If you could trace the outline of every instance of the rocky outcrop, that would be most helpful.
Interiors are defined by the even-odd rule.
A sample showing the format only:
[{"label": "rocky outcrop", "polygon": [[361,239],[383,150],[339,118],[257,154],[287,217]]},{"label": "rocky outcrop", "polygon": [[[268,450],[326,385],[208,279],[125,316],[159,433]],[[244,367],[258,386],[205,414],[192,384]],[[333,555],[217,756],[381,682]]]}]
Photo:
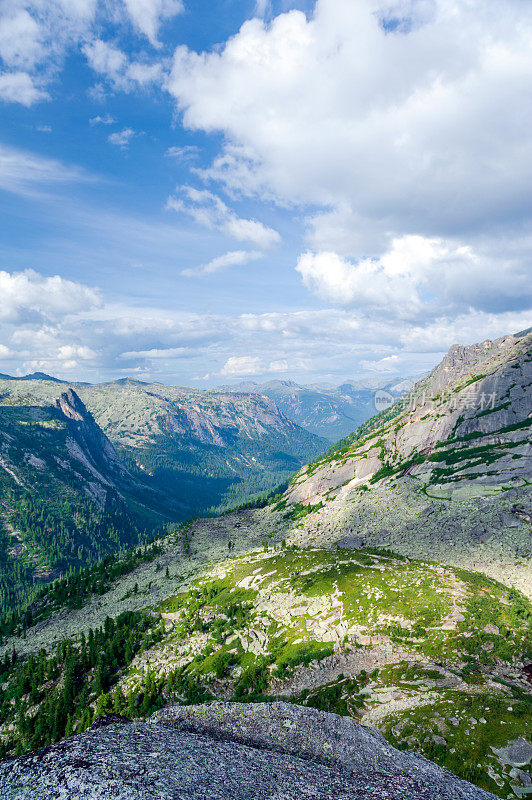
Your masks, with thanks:
[{"label": "rocky outcrop", "polygon": [[506,487],[511,484],[528,482],[532,476],[532,449],[530,445],[530,419],[532,415],[532,333],[520,338],[510,336],[465,348],[454,346],[438,367],[425,379],[416,384],[409,398],[400,402],[365,436],[354,436],[350,447],[331,452],[300,472],[288,494],[288,501],[308,504],[326,500],[332,490],[339,489],[343,501],[361,486],[412,475],[417,476],[423,485],[450,484],[456,489],[459,481],[487,486],[497,485]]},{"label": "rocky outcrop", "polygon": [[315,800],[434,800],[493,800],[494,796],[459,779],[416,754],[399,751],[388,745],[378,732],[361,726],[352,720],[312,709],[282,703],[247,705],[217,703],[210,706],[175,707],[159,712],[145,722],[129,722],[115,715],[99,720],[86,732],[44,750],[0,763],[0,797],[21,800],[111,800],[146,800],[156,798],[187,800],[244,800],[308,798]]},{"label": "rocky outcrop", "polygon": [[55,406],[67,423],[69,432],[81,449],[84,459],[89,461],[100,472],[113,471],[124,475],[126,471],[115,449],[107,437],[99,427],[77,394],[72,389],[68,389],[55,401]]},{"label": "rocky outcrop", "polygon": [[470,374],[472,370],[490,358],[499,356],[516,344],[516,337],[510,335],[494,340],[485,340],[484,342],[467,346],[462,346],[458,344],[453,345],[442,361],[430,374],[427,380],[423,382],[426,390],[432,394],[435,394],[465,375]]}]

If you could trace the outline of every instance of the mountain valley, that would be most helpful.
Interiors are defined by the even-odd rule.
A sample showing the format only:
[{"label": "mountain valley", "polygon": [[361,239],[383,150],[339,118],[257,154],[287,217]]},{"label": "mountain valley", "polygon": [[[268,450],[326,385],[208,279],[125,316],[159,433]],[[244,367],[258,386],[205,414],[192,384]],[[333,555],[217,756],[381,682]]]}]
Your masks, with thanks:
[{"label": "mountain valley", "polygon": [[266,397],[174,387],[124,379],[105,384],[65,384],[45,376],[39,378],[28,375],[28,379],[0,380],[0,395],[7,402],[53,404],[58,396],[58,388],[71,386],[110,441],[128,470],[138,478],[171,496],[182,507],[181,518],[238,504],[257,494],[270,491],[291,476],[296,469],[326,449],[327,442],[293,423]]},{"label": "mountain valley", "polygon": [[376,413],[375,396],[376,391],[383,393],[390,404],[408,392],[413,387],[414,380],[398,378],[384,382],[381,377],[355,381],[347,381],[338,386],[314,385],[300,385],[292,381],[276,380],[261,384],[251,381],[221,388],[225,390],[237,391],[248,394],[255,394],[270,397],[288,418],[307,430],[330,441],[334,442],[350,433]]},{"label": "mountain valley", "polygon": [[[530,422],[532,418],[532,333],[526,332],[468,348],[454,347],[439,366],[415,385],[410,394],[298,470],[283,491],[252,508],[175,523],[151,543],[107,557],[104,562],[45,586],[26,611],[15,616],[2,644],[0,735],[4,755],[20,757],[0,767],[0,783],[16,780],[23,753],[73,736],[62,749],[46,751],[59,770],[71,747],[100,747],[98,736],[118,748],[118,732],[98,733],[98,720],[114,713],[133,720],[131,731],[154,742],[167,741],[159,726],[182,718],[185,731],[229,741],[234,754],[238,735],[224,732],[232,713],[260,714],[261,703],[285,703],[288,717],[304,727],[319,712],[322,726],[332,724],[336,714],[366,730],[377,728],[392,747],[420,754],[474,786],[439,787],[440,797],[523,797],[531,784],[532,734],[532,530]],[[145,434],[137,421],[131,431],[125,423],[114,433],[119,455]],[[103,388],[98,422],[109,431],[114,410],[103,424],[111,390]],[[43,799],[45,778],[34,761],[29,773]],[[109,450],[108,465],[129,482],[126,458],[117,465]],[[243,738],[253,744],[254,722],[246,717]],[[429,797],[420,786],[403,790],[405,797]],[[129,787],[123,765],[114,768]],[[218,718],[217,703],[231,703]]]}]

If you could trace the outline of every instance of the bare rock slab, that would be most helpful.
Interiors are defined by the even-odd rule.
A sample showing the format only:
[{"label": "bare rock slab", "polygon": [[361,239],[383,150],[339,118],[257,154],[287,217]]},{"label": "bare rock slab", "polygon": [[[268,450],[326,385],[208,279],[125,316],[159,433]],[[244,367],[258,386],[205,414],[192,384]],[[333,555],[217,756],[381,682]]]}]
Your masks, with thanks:
[{"label": "bare rock slab", "polygon": [[159,712],[146,721],[128,722],[113,715],[97,722],[88,731],[40,751],[0,763],[0,799],[5,800],[150,800],[157,798],[174,800],[307,800],[434,800],[494,800],[494,796],[455,777],[420,756],[399,751],[387,744],[380,734],[349,719],[315,710],[282,703],[252,705],[215,703],[209,706],[172,707]]}]

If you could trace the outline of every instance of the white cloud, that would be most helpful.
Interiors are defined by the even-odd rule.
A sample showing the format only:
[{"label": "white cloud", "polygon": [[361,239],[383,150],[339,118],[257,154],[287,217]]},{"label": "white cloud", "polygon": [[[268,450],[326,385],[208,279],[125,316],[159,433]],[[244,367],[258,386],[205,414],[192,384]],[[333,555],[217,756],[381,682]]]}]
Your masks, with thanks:
[{"label": "white cloud", "polygon": [[116,121],[110,114],[106,113],[105,115],[98,115],[94,117],[89,120],[89,124],[92,126],[99,125],[99,124],[104,125],[114,124]]},{"label": "white cloud", "polygon": [[166,156],[177,160],[184,161],[194,159],[199,153],[199,147],[192,145],[187,145],[185,146],[173,146],[168,148],[165,153]]},{"label": "white cloud", "polygon": [[162,80],[162,66],[159,62],[147,63],[131,61],[123,51],[108,42],[101,39],[94,39],[83,46],[83,52],[91,68],[110,82],[114,90],[130,92],[138,88],[145,88],[151,84],[158,83]]},{"label": "white cloud", "polygon": [[5,271],[0,271],[0,296],[2,300],[0,307],[0,321],[27,321],[33,318],[50,321],[56,321],[66,315],[96,308],[101,305],[101,299],[98,291],[58,276],[44,277],[30,269],[22,272],[9,273]]},{"label": "white cloud", "polygon": [[364,359],[360,363],[361,367],[370,371],[383,372],[398,373],[401,365],[402,365],[402,358],[397,354],[385,357],[378,360],[369,361]]},{"label": "white cloud", "polygon": [[258,357],[246,356],[231,356],[225,363],[221,371],[221,375],[233,377],[259,374],[261,371],[260,360]]},{"label": "white cloud", "polygon": [[[146,36],[156,48],[160,47],[157,36],[161,24],[185,10],[181,0],[125,0],[121,3],[110,3],[105,0],[1,0],[0,5],[0,61],[4,70],[0,100],[28,105],[46,97],[45,88],[57,75],[69,53],[81,47],[93,69],[110,81],[115,90],[130,91],[160,83],[163,77],[163,65],[156,61],[152,63],[131,61],[114,45],[97,38],[106,22],[118,27],[129,21],[142,36]],[[104,87],[93,87],[92,95],[102,94]]]},{"label": "white cloud", "polygon": [[62,345],[57,352],[57,358],[61,363],[61,367],[64,369],[69,370],[77,368],[81,362],[93,361],[97,357],[97,353],[90,348],[84,345]]},{"label": "white cloud", "polygon": [[120,354],[120,358],[127,359],[173,359],[187,356],[189,352],[187,348],[181,347],[164,349],[156,348],[148,350],[141,350],[125,352]]},{"label": "white cloud", "polygon": [[108,141],[112,144],[116,146],[120,147],[124,149],[128,147],[132,138],[139,135],[136,131],[130,128],[125,128],[120,131],[113,133],[108,136]]},{"label": "white cloud", "polygon": [[159,83],[161,81],[163,72],[161,63],[154,63],[150,64],[138,62],[131,62],[127,69],[126,78],[140,87],[145,87],[151,84]]},{"label": "white cloud", "polygon": [[0,99],[5,102],[18,103],[28,107],[40,101],[48,98],[47,92],[41,89],[36,86],[32,77],[26,72],[19,71],[15,72],[5,72],[0,74]]},{"label": "white cloud", "polygon": [[207,190],[199,190],[189,186],[184,186],[182,191],[186,198],[170,196],[167,201],[167,208],[188,214],[199,224],[209,228],[218,229],[227,235],[239,241],[247,241],[263,249],[268,249],[280,242],[281,238],[277,231],[264,225],[257,220],[240,218],[215,194]]},{"label": "white cloud", "polygon": [[156,47],[161,46],[157,39],[160,24],[163,20],[170,19],[184,11],[184,6],[182,0],[124,0],[125,5],[135,27],[148,38],[152,45]]},{"label": "white cloud", "polygon": [[119,49],[108,43],[100,39],[96,39],[84,45],[83,51],[90,65],[93,70],[108,77],[115,82],[119,81],[123,72],[124,72],[128,62],[126,55]]},{"label": "white cloud", "polygon": [[199,267],[185,269],[181,271],[181,275],[188,277],[199,277],[220,272],[232,266],[242,266],[250,262],[261,258],[264,254],[259,251],[245,251],[239,250],[237,251],[231,251],[221,256],[215,258],[206,264]]},{"label": "white cloud", "polygon": [[223,134],[227,145],[206,174],[241,192],[319,208],[313,223],[313,245],[359,259],[386,251],[391,239],[413,234],[429,237],[470,237],[491,232],[496,224],[504,230],[530,208],[532,197],[532,111],[527,98],[532,62],[532,5],[513,0],[501,0],[496,8],[480,0],[465,3],[435,0],[430,5],[404,0],[394,10],[406,21],[393,32],[383,24],[384,6],[372,0],[318,0],[312,16],[295,10],[277,16],[268,24],[257,18],[250,20],[220,48],[199,54],[178,46],[168,84],[189,128]]},{"label": "white cloud", "polygon": [[26,9],[18,8],[0,17],[0,57],[8,67],[31,68],[43,57],[44,51],[41,28],[35,20]]},{"label": "white cloud", "polygon": [[0,5],[0,58],[6,70],[3,74],[0,98],[7,102],[21,102],[27,106],[47,97],[45,87],[57,74],[68,51],[78,46],[79,42],[88,35],[95,16],[97,0],[4,0]]},{"label": "white cloud", "polygon": [[474,308],[490,311],[497,307],[529,308],[532,304],[532,292],[527,271],[520,258],[500,257],[496,259],[461,243],[411,235],[393,239],[390,249],[379,258],[366,258],[353,262],[333,252],[307,253],[300,256],[296,268],[307,288],[325,300],[341,306],[360,309],[366,313],[410,320],[420,320],[439,315],[453,315]]}]

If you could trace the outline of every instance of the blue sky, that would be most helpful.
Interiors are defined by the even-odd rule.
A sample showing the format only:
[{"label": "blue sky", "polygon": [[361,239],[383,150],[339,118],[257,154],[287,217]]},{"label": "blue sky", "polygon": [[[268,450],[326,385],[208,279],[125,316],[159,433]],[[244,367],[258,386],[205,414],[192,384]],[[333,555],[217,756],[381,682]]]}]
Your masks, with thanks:
[{"label": "blue sky", "polygon": [[429,368],[454,341],[466,343],[508,333],[530,325],[530,214],[532,189],[530,64],[532,11],[517,0],[463,3],[452,0],[321,0],[317,3],[165,0],[0,0],[0,372],[19,374],[39,369],[69,379],[104,380],[126,375],[204,387],[244,379],[292,378],[301,382],[338,381],[365,374],[408,375]]}]

